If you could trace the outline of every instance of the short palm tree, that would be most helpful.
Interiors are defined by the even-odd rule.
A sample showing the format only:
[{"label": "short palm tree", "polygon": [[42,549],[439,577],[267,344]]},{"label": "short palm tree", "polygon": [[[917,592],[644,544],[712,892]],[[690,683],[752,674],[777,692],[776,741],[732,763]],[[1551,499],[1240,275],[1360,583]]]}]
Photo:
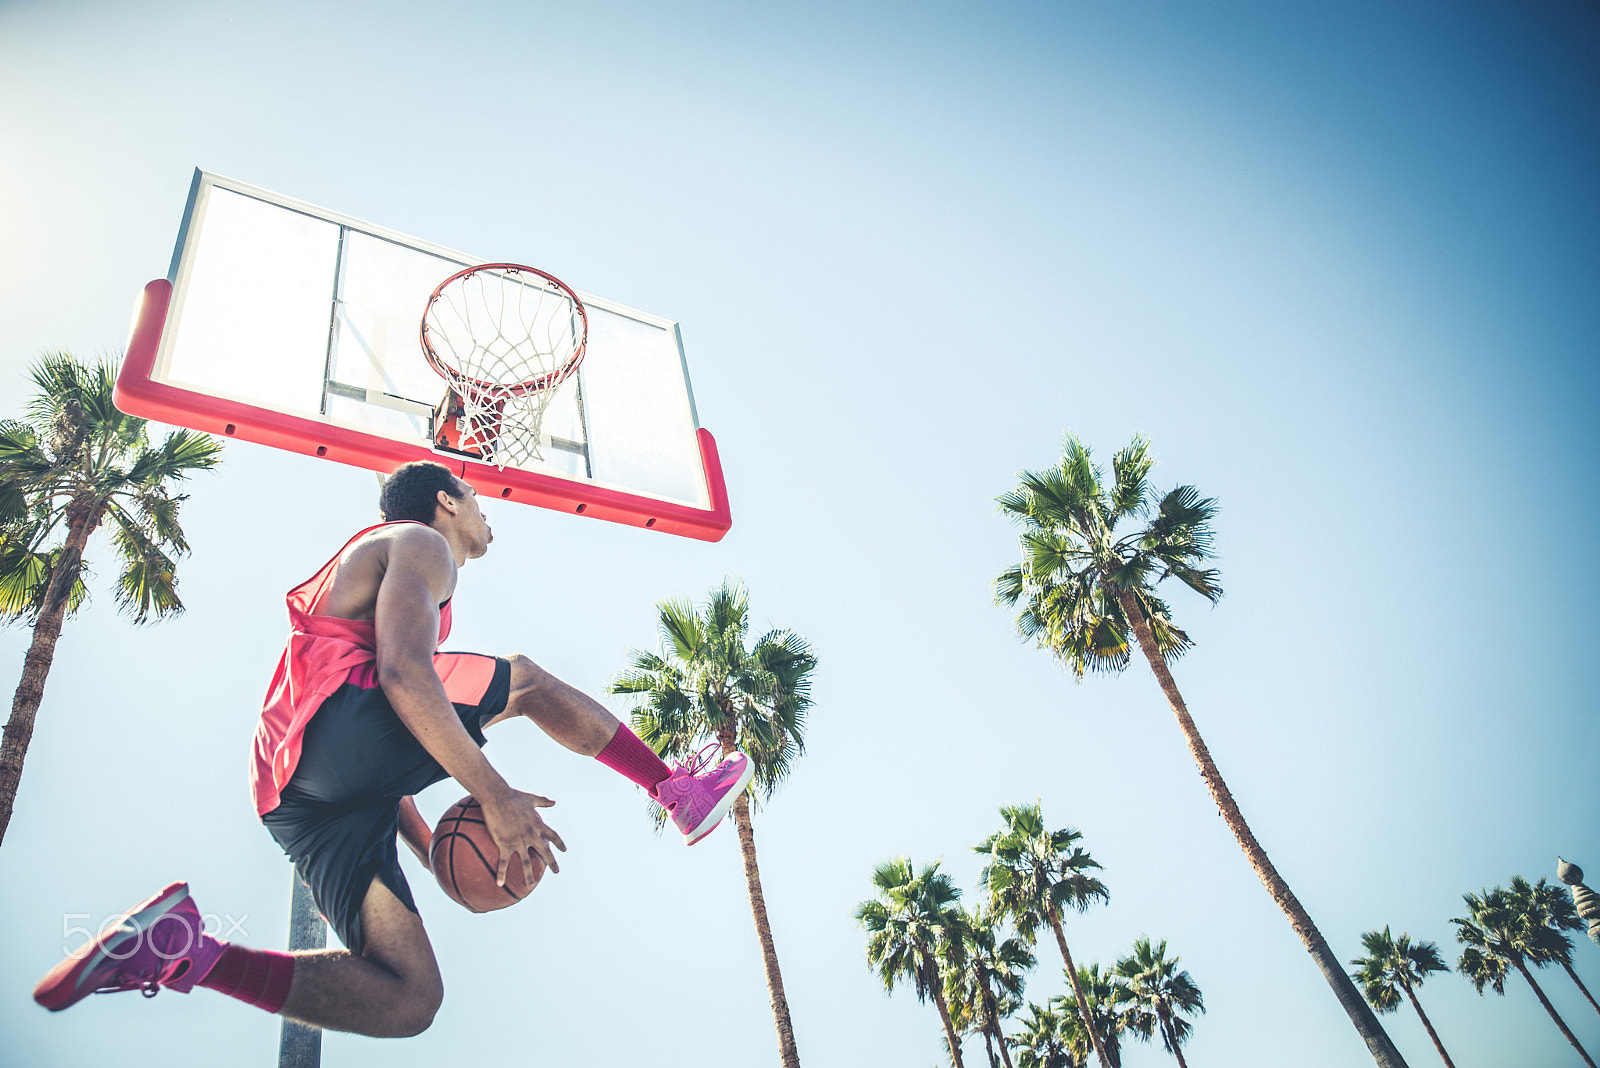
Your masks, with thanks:
[{"label": "short palm tree", "polygon": [[1048,650],[1080,679],[1087,672],[1120,672],[1129,664],[1135,643],[1161,686],[1213,800],[1261,881],[1290,922],[1381,1068],[1397,1068],[1405,1063],[1306,912],[1252,833],[1195,725],[1167,664],[1192,646],[1154,587],[1171,576],[1214,604],[1223,595],[1216,571],[1205,566],[1211,557],[1216,504],[1185,485],[1157,497],[1147,480],[1153,461],[1146,441],[1138,436],[1114,456],[1109,485],[1086,445],[1069,435],[1059,464],[1043,471],[1023,471],[1018,487],[997,499],[1002,511],[1022,526],[1022,561],[1003,572],[996,582],[997,601],[1022,608],[1016,624],[1022,636]]},{"label": "short palm tree", "polygon": [[[1002,1068],[984,1013],[981,997],[976,991],[973,978],[963,958],[966,949],[965,938],[942,946],[937,962],[942,978],[944,994],[953,1032],[964,1045],[969,1036],[979,1035],[983,1040],[990,1068]],[[953,1055],[949,1063],[955,1064]]]},{"label": "short palm tree", "polygon": [[1449,1068],[1455,1067],[1414,991],[1432,973],[1448,970],[1435,943],[1427,941],[1413,942],[1405,932],[1395,939],[1387,925],[1382,932],[1368,931],[1361,936],[1367,956],[1351,960],[1358,970],[1354,978],[1362,987],[1366,999],[1378,1013],[1389,1013],[1398,1008],[1402,991],[1409,1000],[1441,1057]]},{"label": "short palm tree", "polygon": [[1002,937],[999,919],[990,912],[981,908],[974,912],[961,911],[961,952],[946,970],[946,994],[954,1016],[970,1019],[972,1028],[982,1034],[992,1065],[997,1057],[1008,1068],[1014,1068],[1002,1026],[1004,1020],[1020,1009],[1028,971],[1036,965],[1036,957],[1019,937]]},{"label": "short palm tree", "polygon": [[1166,957],[1167,941],[1153,945],[1149,937],[1141,937],[1135,942],[1132,954],[1118,961],[1114,970],[1125,992],[1123,1015],[1126,1027],[1148,1040],[1159,1032],[1165,1049],[1176,1057],[1180,1068],[1187,1068],[1181,1047],[1190,1037],[1192,1026],[1184,1017],[1197,1012],[1204,1013],[1203,995],[1187,971],[1178,969],[1181,957]]},{"label": "short palm tree", "polygon": [[1055,1006],[1053,1002],[1042,1008],[1036,1004],[1028,1004],[1021,1031],[1012,1040],[1018,1051],[1017,1068],[1088,1068],[1088,1058],[1075,1053],[1072,1048],[1075,1032],[1071,1025],[1079,1019],[1074,1011],[1061,1012]]},{"label": "short palm tree", "polygon": [[207,435],[178,429],[154,447],[148,440],[145,421],[122,413],[113,405],[114,369],[108,361],[87,365],[64,351],[45,354],[30,371],[39,392],[29,401],[24,419],[0,421],[0,620],[25,622],[32,627],[32,638],[0,749],[0,841],[9,825],[29,743],[62,626],[86,599],[84,554],[91,534],[107,523],[121,564],[115,595],[118,606],[137,624],[168,617],[184,609],[177,593],[176,560],[189,549],[177,516],[184,497],[172,488],[194,472],[214,467],[220,460],[220,444]]},{"label": "short palm tree", "polygon": [[1466,946],[1457,964],[1457,970],[1469,979],[1481,996],[1486,985],[1503,997],[1505,978],[1513,968],[1522,975],[1549,1016],[1590,1068],[1595,1068],[1595,1063],[1548,999],[1530,971],[1528,965],[1542,966],[1550,962],[1551,943],[1550,932],[1525,898],[1497,887],[1464,896],[1469,916],[1450,920],[1457,928],[1456,939]]},{"label": "short palm tree", "polygon": [[[817,663],[804,640],[790,630],[772,630],[747,647],[749,624],[748,594],[740,584],[724,581],[700,608],[678,600],[658,604],[662,653],[632,651],[630,666],[615,678],[609,692],[634,700],[633,726],[641,739],[666,759],[687,760],[708,742],[718,743],[724,756],[737,748],[745,752],[756,767],[750,790],[766,802],[790,773],[797,757],[803,753],[805,718],[811,704],[811,676]],[[787,1001],[771,931],[757,861],[748,791],[737,799],[732,810],[740,842],[748,893],[763,959],[782,1063],[788,1068],[798,1068],[799,1060]],[[657,806],[651,806],[658,825],[665,813]]]},{"label": "short palm tree", "polygon": [[959,962],[963,926],[958,901],[960,892],[947,875],[938,871],[938,861],[916,870],[906,856],[879,865],[872,874],[876,897],[858,904],[854,916],[869,932],[866,953],[869,965],[876,970],[886,990],[892,992],[899,980],[910,980],[920,1002],[932,997],[941,1019],[954,1068],[964,1068],[960,1053],[960,1043],[945,996],[941,957],[947,965]]},{"label": "short palm tree", "polygon": [[[973,848],[991,858],[980,874],[979,886],[988,892],[990,908],[998,915],[1010,919],[1026,942],[1033,944],[1040,926],[1048,926],[1054,933],[1080,1014],[1084,1014],[1085,994],[1077,987],[1077,972],[1064,933],[1062,914],[1068,907],[1082,912],[1095,902],[1107,902],[1110,894],[1102,882],[1091,873],[1101,867],[1086,850],[1076,845],[1083,835],[1072,828],[1046,830],[1039,801],[1029,805],[1001,806],[1000,813],[1007,826]],[[1102,1068],[1114,1068],[1093,1027],[1085,1028]]]},{"label": "short palm tree", "polygon": [[1075,992],[1079,992],[1082,1026],[1087,1029],[1096,1050],[1104,1050],[1109,1068],[1121,1068],[1120,1038],[1127,1025],[1124,1010],[1127,1000],[1127,993],[1111,968],[1102,971],[1097,961],[1079,968],[1075,976],[1069,975]]}]

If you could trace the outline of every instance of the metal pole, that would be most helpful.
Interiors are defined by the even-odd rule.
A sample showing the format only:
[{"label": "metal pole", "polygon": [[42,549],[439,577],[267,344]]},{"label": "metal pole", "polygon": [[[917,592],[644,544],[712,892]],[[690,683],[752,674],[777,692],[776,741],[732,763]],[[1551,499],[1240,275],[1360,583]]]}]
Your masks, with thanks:
[{"label": "metal pole", "polygon": [[[309,888],[302,882],[297,871],[292,870],[292,895],[288,942],[289,952],[323,949],[327,942],[327,927],[318,911]],[[321,1030],[285,1019],[281,1026],[279,1068],[320,1068]]]}]

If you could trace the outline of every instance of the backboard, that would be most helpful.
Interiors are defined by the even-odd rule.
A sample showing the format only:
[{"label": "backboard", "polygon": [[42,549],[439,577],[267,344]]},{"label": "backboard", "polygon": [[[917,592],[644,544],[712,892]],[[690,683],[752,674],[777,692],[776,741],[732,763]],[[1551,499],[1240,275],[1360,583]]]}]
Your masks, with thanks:
[{"label": "backboard", "polygon": [[588,320],[587,352],[574,372],[552,390],[543,418],[540,456],[505,467],[435,447],[435,413],[447,388],[423,355],[418,329],[431,293],[447,276],[484,260],[205,172],[196,172],[168,276],[147,284],[117,383],[116,402],[127,413],[384,472],[412,459],[443,462],[484,495],[715,542],[726,534],[731,518],[715,441],[699,424],[677,323],[578,291]]}]

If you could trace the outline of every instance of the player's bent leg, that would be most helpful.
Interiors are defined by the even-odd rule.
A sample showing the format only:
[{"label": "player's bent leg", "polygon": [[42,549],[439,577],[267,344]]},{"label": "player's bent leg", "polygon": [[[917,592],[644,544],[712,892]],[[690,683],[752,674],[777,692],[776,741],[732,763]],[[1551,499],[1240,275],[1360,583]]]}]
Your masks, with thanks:
[{"label": "player's bent leg", "polygon": [[713,765],[712,752],[721,748],[714,744],[693,759],[672,770],[624,725],[591,698],[543,670],[524,655],[509,657],[511,689],[505,712],[488,721],[488,725],[516,715],[525,716],[571,750],[594,757],[642,787],[666,809],[688,844],[694,845],[716,828],[753,777],[754,767],[746,755],[735,749]]},{"label": "player's bent leg", "polygon": [[588,756],[597,756],[616,734],[620,721],[594,699],[545,671],[526,656],[518,654],[506,658],[510,666],[510,691],[505,712],[489,721],[485,726],[516,716],[527,717],[556,741],[570,750]]},{"label": "player's bent leg", "polygon": [[127,912],[117,922],[52,969],[34,989],[35,1000],[52,1011],[61,1011],[92,994],[139,990],[150,997],[167,988],[185,994],[202,985],[251,1004],[313,1026],[381,1037],[406,1037],[426,1031],[443,1000],[442,978],[421,921],[375,876],[360,909],[367,942],[360,956],[342,950],[289,954],[238,946],[204,934],[202,920],[185,883],[175,882]]},{"label": "player's bent leg", "polygon": [[297,955],[293,982],[281,1011],[284,1016],[312,1026],[378,1037],[410,1037],[427,1030],[443,1000],[443,985],[434,953],[420,918],[406,907],[380,879],[375,876],[360,907],[365,943],[359,956],[339,949]]}]

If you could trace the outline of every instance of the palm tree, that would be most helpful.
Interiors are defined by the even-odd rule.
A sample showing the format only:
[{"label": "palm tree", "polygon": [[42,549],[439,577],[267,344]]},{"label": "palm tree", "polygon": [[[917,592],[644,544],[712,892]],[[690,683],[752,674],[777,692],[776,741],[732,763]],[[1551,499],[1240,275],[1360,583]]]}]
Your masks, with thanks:
[{"label": "palm tree", "polygon": [[[1096,901],[1107,902],[1110,894],[1102,882],[1089,872],[1101,866],[1083,849],[1074,844],[1083,836],[1071,827],[1047,832],[1042,818],[1041,804],[1000,807],[1007,828],[986,838],[974,850],[992,857],[980,875],[979,886],[988,890],[990,906],[996,914],[1011,919],[1020,934],[1031,946],[1041,925],[1048,925],[1054,934],[1081,1016],[1085,1011],[1084,992],[1077,986],[1077,974],[1063,930],[1062,913],[1067,906],[1083,911]],[[1102,1068],[1114,1068],[1093,1027],[1085,1027]]]},{"label": "palm tree", "polygon": [[[1022,608],[1016,624],[1023,637],[1052,652],[1080,680],[1087,671],[1120,672],[1129,664],[1135,641],[1160,684],[1212,798],[1254,870],[1295,930],[1381,1068],[1398,1068],[1405,1063],[1317,928],[1256,840],[1199,733],[1167,665],[1192,645],[1154,589],[1163,580],[1172,576],[1214,604],[1222,595],[1217,571],[1205,567],[1212,554],[1214,500],[1201,498],[1194,486],[1180,486],[1157,498],[1147,479],[1153,460],[1141,436],[1113,456],[1111,485],[1107,485],[1088,448],[1069,435],[1060,464],[1043,471],[1023,471],[1017,488],[997,499],[1002,511],[1022,525],[1022,561],[1004,571],[995,583],[998,602]],[[1117,527],[1132,522],[1120,536]]]},{"label": "palm tree", "polygon": [[966,956],[969,940],[966,926],[972,918],[958,905],[953,937],[941,945],[936,955],[952,1030],[963,1045],[968,1036],[976,1034],[982,1036],[990,1068],[1001,1068],[984,1015],[984,1006]]},{"label": "palm tree", "polygon": [[1583,930],[1586,924],[1578,915],[1571,896],[1542,877],[1531,886],[1523,876],[1512,876],[1510,893],[1518,899],[1529,912],[1534,921],[1551,931],[1547,960],[1560,965],[1596,1011],[1600,1013],[1600,1005],[1574,970],[1571,957],[1572,941],[1564,932],[1571,930]]},{"label": "palm tree", "polygon": [[1101,971],[1098,962],[1091,962],[1086,966],[1080,967],[1075,975],[1067,975],[1080,1000],[1081,1012],[1081,1027],[1087,1031],[1095,1049],[1104,1050],[1109,1068],[1121,1068],[1120,1049],[1120,1037],[1126,1028],[1124,1009],[1127,999],[1127,992],[1112,970]]},{"label": "palm tree", "polygon": [[1072,1044],[1076,1033],[1071,1026],[1078,1018],[1076,1013],[1059,1013],[1052,1003],[1043,1008],[1030,1002],[1021,1032],[1013,1039],[1018,1051],[1017,1068],[1087,1068],[1088,1060],[1073,1051]]},{"label": "palm tree", "polygon": [[[960,1042],[964,1043],[968,1037],[975,1034],[982,1037],[990,1068],[1002,1068],[985,1018],[981,995],[976,991],[974,978],[967,969],[964,954],[966,950],[965,936],[962,932],[955,940],[942,946],[937,958],[952,1029]],[[961,917],[957,923],[965,923],[967,918]]]},{"label": "palm tree", "polygon": [[1423,1010],[1415,991],[1431,973],[1448,970],[1434,942],[1412,942],[1407,932],[1394,939],[1387,924],[1382,932],[1370,931],[1362,935],[1363,945],[1368,955],[1351,961],[1358,969],[1354,979],[1361,984],[1366,999],[1378,1013],[1388,1013],[1398,1008],[1402,990],[1410,1001],[1441,1057],[1449,1068],[1454,1066],[1437,1033]]},{"label": "palm tree", "polygon": [[960,1043],[944,993],[944,981],[939,962],[942,956],[947,964],[960,959],[961,919],[957,902],[961,892],[946,875],[938,871],[939,861],[915,871],[909,858],[901,857],[878,866],[872,875],[877,897],[859,904],[853,915],[870,932],[866,952],[869,966],[876,969],[886,990],[892,992],[898,980],[909,979],[920,1002],[932,997],[941,1018],[954,1068],[964,1068],[960,1053]]},{"label": "palm tree", "polygon": [[1486,985],[1503,997],[1505,978],[1513,968],[1522,975],[1558,1028],[1591,1068],[1596,1065],[1545,995],[1527,966],[1530,961],[1540,967],[1550,962],[1550,933],[1526,899],[1497,887],[1477,894],[1464,894],[1469,917],[1451,919],[1457,928],[1457,940],[1467,946],[1457,963],[1457,970],[1468,978],[1481,995]]},{"label": "palm tree", "polygon": [[[805,717],[811,705],[810,684],[816,661],[804,640],[790,630],[770,630],[749,647],[745,644],[749,626],[748,595],[741,585],[725,580],[699,609],[681,600],[658,604],[662,654],[632,651],[631,664],[612,684],[609,692],[634,699],[633,725],[640,738],[666,759],[686,760],[709,740],[719,744],[724,755],[741,748],[756,766],[750,791],[739,796],[733,808],[750,902],[761,950],[782,1060],[786,1068],[799,1068],[798,1053],[769,921],[756,857],[749,792],[766,802],[791,772],[795,759],[803,753]],[[659,807],[651,806],[659,825],[665,814]]]},{"label": "palm tree", "polygon": [[1205,1011],[1202,993],[1186,971],[1177,970],[1181,957],[1166,957],[1167,941],[1153,945],[1147,936],[1135,941],[1133,954],[1116,962],[1115,972],[1126,992],[1124,1015],[1126,1026],[1147,1040],[1159,1031],[1166,1050],[1175,1056],[1180,1068],[1188,1068],[1180,1048],[1192,1033],[1192,1025],[1182,1016]]},{"label": "palm tree", "polygon": [[84,553],[90,536],[107,520],[121,565],[114,598],[137,625],[180,612],[175,559],[189,552],[177,515],[185,495],[175,494],[171,485],[220,462],[220,445],[207,435],[179,429],[151,447],[144,420],[122,414],[113,404],[114,370],[109,361],[87,365],[59,350],[42,356],[29,373],[39,392],[29,401],[24,419],[0,421],[0,620],[25,622],[32,627],[32,638],[0,749],[0,842],[9,824],[34,724],[63,624],[85,602]]},{"label": "palm tree", "polygon": [[962,911],[960,917],[960,953],[946,968],[946,995],[954,1017],[970,1019],[972,1027],[983,1036],[991,1064],[996,1064],[995,1047],[1006,1068],[1014,1068],[1001,1025],[1003,1020],[1020,1009],[1026,980],[1025,973],[1035,967],[1036,959],[1020,937],[1001,938],[998,917],[980,908],[977,912]]}]

